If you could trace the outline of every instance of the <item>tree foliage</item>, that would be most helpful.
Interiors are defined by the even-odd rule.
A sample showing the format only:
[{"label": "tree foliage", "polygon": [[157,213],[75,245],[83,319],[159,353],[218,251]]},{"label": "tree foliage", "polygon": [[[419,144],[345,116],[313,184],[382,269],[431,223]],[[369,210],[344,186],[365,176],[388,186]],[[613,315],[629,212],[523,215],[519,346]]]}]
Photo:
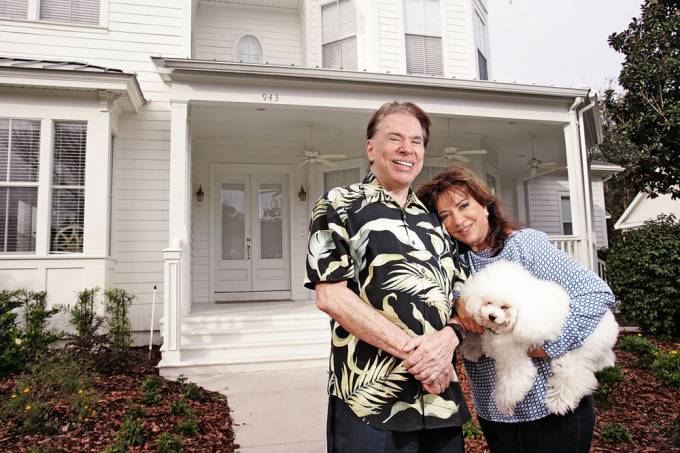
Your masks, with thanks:
[{"label": "tree foliage", "polygon": [[626,169],[627,176],[638,190],[648,192],[653,196],[663,193],[671,193],[674,199],[680,196],[680,0],[644,0],[640,18],[634,18],[627,29],[609,36],[609,45],[624,56],[623,68],[619,76],[619,83],[624,90],[623,94],[618,95],[610,89],[606,94],[606,109],[612,121],[609,128],[609,148],[605,145],[602,151],[606,160],[623,165]]}]

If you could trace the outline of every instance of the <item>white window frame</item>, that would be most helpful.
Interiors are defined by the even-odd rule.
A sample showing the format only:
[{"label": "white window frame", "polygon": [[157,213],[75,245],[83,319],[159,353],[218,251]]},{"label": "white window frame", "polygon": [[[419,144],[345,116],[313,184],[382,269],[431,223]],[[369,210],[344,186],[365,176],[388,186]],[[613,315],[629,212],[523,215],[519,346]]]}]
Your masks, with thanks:
[{"label": "white window frame", "polygon": [[[358,24],[357,15],[357,10],[355,0],[334,0],[330,1],[326,1],[319,6],[319,21],[320,25],[319,29],[321,45],[321,51],[320,55],[321,65],[323,68],[334,69],[324,65],[323,59],[324,47],[331,45],[339,45],[341,49],[343,43],[354,38],[354,47],[356,67],[347,67],[341,60],[340,68],[348,70],[358,70],[358,37],[357,28]],[[323,17],[323,9],[333,5],[340,9],[340,3],[347,2],[351,4],[352,10],[354,14],[354,29],[350,32],[341,29],[338,39],[324,41],[323,32],[324,28]],[[342,58],[342,53],[340,49],[340,58]]]},{"label": "white window frame", "polygon": [[[445,76],[447,71],[445,62],[446,58],[444,32],[444,27],[440,18],[444,17],[443,2],[442,0],[437,0],[439,8],[439,13],[438,18],[439,22],[438,26],[439,30],[439,34],[421,32],[423,33],[417,33],[411,32],[407,29],[406,10],[406,0],[402,0],[402,4],[404,31],[404,53],[405,69],[408,74],[425,75]],[[409,71],[408,64],[408,56],[406,52],[406,42],[409,37],[428,38],[434,38],[439,40],[441,53],[441,59],[440,63],[441,67],[441,73],[434,74],[427,66],[427,59],[425,53],[423,53],[423,62],[424,72],[417,72]],[[425,20],[424,8],[425,8],[423,0],[420,0],[423,11],[423,17]],[[423,24],[423,28],[427,28],[425,24]]]},{"label": "white window frame", "polygon": [[[569,192],[558,192],[557,199],[557,206],[559,217],[559,225],[561,234],[567,236],[573,236],[574,232],[573,211],[571,207],[571,197]],[[572,233],[566,233],[564,227],[567,222],[564,218],[564,214],[562,208],[562,200],[565,198],[569,200],[570,214],[572,218],[570,222],[572,227]]]},{"label": "white window frame", "polygon": [[106,28],[108,27],[109,7],[109,0],[99,0],[99,19],[97,24],[91,24],[76,22],[53,21],[49,20],[44,20],[40,18],[40,12],[41,0],[26,0],[27,4],[27,17],[23,18],[13,18],[0,16],[0,19],[15,20],[23,20],[48,24],[62,25],[66,27]]},{"label": "white window frame", "polygon": [[[480,80],[488,80],[490,73],[489,69],[490,65],[489,61],[488,28],[486,14],[483,14],[481,10],[476,5],[473,9],[473,27],[474,49],[474,60],[476,63],[476,69],[477,75]],[[486,72],[486,77],[482,79],[482,74],[480,71],[480,65],[479,56],[480,52],[485,60]],[[478,19],[482,26],[482,30],[479,30],[477,25]],[[482,43],[479,42],[480,32],[481,34]]]},{"label": "white window frame", "polygon": [[[7,181],[0,181],[0,188],[37,188],[36,199],[36,209],[39,213],[39,202],[40,180],[42,169],[41,152],[41,148],[43,140],[42,133],[42,124],[40,124],[40,142],[38,152],[38,170],[37,181],[21,181],[17,182]],[[31,255],[35,255],[38,247],[37,237],[36,238],[33,251],[13,251],[11,252],[0,250],[0,256]],[[0,115],[0,118],[7,119],[11,121],[20,120],[41,122],[36,118],[32,118]],[[33,220],[34,234],[37,236],[39,226],[37,222],[38,220],[38,213]],[[7,164],[9,170],[9,157],[11,152],[8,148],[8,160]],[[0,238],[0,244],[5,244],[5,238]],[[7,225],[5,225],[5,236],[7,233]],[[11,132],[10,133],[10,148],[11,146]],[[0,203],[4,203],[4,200],[0,200]],[[1,222],[5,219],[0,219]],[[9,130],[11,131],[11,126]]]},{"label": "white window frame", "polygon": [[260,61],[255,63],[244,61],[242,63],[261,64],[265,62],[265,54],[263,45],[261,40],[255,35],[251,33],[247,33],[238,36],[234,43],[232,54],[233,58],[233,61],[238,62],[242,61],[241,56],[240,49],[240,45],[243,40],[249,38],[253,39],[257,44],[259,48],[260,52]]}]

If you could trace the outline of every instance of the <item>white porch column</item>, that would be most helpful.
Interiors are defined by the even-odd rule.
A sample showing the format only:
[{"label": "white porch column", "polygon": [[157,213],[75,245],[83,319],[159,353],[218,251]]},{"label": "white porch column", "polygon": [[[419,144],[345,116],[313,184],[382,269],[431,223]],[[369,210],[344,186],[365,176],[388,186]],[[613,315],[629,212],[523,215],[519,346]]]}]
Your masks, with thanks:
[{"label": "white porch column", "polygon": [[[585,192],[583,173],[581,167],[581,155],[579,143],[579,132],[577,114],[575,110],[577,104],[576,102],[570,111],[570,123],[564,127],[565,141],[570,198],[572,217],[573,234],[578,237],[579,240],[575,250],[576,254],[575,259],[590,269],[591,265],[588,258],[587,223],[586,215]],[[582,102],[582,98],[578,99]]]},{"label": "white porch column", "polygon": [[180,329],[182,316],[188,312],[190,301],[190,257],[189,248],[191,197],[191,154],[189,124],[189,109],[188,100],[173,101],[171,103],[171,126],[169,196],[169,248],[164,250],[164,297],[162,362],[158,366],[166,366],[180,362]]}]

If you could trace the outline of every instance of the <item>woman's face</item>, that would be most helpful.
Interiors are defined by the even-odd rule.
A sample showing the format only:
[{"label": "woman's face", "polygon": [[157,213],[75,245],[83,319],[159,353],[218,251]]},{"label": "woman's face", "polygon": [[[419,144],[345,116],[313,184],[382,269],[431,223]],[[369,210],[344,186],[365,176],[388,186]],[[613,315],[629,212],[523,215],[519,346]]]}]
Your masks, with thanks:
[{"label": "woman's face", "polygon": [[438,197],[436,204],[437,212],[442,222],[448,231],[455,239],[464,243],[470,247],[475,252],[488,248],[487,239],[489,231],[489,225],[487,213],[487,209],[462,189],[452,189]]}]

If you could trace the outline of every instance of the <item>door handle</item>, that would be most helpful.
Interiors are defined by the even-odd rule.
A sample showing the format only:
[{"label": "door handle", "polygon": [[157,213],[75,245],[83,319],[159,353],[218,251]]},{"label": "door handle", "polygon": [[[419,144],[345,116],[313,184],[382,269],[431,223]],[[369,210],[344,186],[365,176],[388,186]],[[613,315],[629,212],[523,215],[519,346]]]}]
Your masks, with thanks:
[{"label": "door handle", "polygon": [[251,258],[251,240],[250,238],[246,238],[246,239],[247,259],[250,260]]}]

